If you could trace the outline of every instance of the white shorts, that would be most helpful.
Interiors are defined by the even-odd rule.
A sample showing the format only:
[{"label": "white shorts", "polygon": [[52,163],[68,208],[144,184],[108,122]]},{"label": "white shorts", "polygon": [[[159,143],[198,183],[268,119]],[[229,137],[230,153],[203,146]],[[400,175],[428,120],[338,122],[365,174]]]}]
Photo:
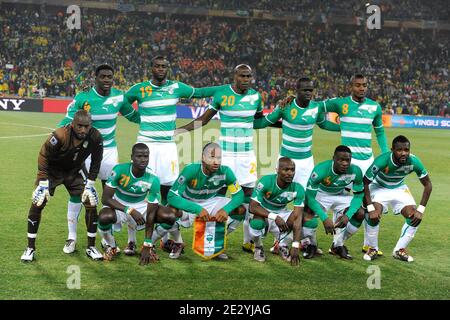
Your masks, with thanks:
[{"label": "white shorts", "polygon": [[335,222],[337,218],[341,215],[346,208],[350,207],[350,204],[353,198],[353,196],[345,192],[335,195],[323,192],[319,190],[315,198],[323,208],[326,213],[329,209],[333,211],[333,222]]},{"label": "white shorts", "polygon": [[[114,166],[118,164],[118,152],[117,147],[108,147],[103,149],[103,156],[98,177],[101,180],[108,180]],[[89,171],[91,160],[91,155],[89,155],[89,156],[85,161],[85,165],[87,170]]]},{"label": "white shorts", "polygon": [[361,169],[363,176],[364,176],[367,170],[372,164],[374,161],[373,155],[372,157],[366,160],[360,160],[352,158],[351,163],[357,166]]},{"label": "white shorts", "polygon": [[[145,229],[145,225],[137,225],[134,219],[128,214],[122,211],[118,210],[114,210],[116,214],[117,220],[113,227],[115,232],[119,232],[121,229],[123,224],[127,224],[130,229],[139,230]],[[142,214],[144,220],[146,220],[147,202],[143,201],[136,203],[131,203],[127,202],[115,197],[112,198],[117,201],[123,205],[133,208]]]},{"label": "white shorts", "polygon": [[177,148],[175,142],[162,143],[152,142],[147,142],[145,143],[149,148],[149,162],[148,167],[152,170],[153,174],[157,176],[160,180],[161,185],[169,186],[173,185],[173,184],[178,177],[179,173],[178,153]]},{"label": "white shorts", "polygon": [[384,188],[376,183],[371,183],[369,186],[372,202],[380,203],[383,207],[383,213],[387,213],[389,205],[391,206],[394,214],[400,214],[402,209],[406,206],[417,205],[409,189],[405,184],[397,188],[393,189]]},{"label": "white shorts", "polygon": [[[194,202],[201,206],[206,210],[207,210],[210,216],[213,216],[221,209],[231,201],[231,199],[226,197],[215,197],[202,201],[196,201]],[[183,211],[183,215],[178,223],[183,227],[188,228],[193,225],[195,219],[197,215],[190,212]]]},{"label": "white shorts", "polygon": [[244,155],[237,154],[224,152],[222,154],[222,165],[226,165],[232,170],[235,175],[238,182],[242,187],[254,188],[257,180],[257,165],[256,156],[252,150]]},{"label": "white shorts", "polygon": [[[306,191],[306,187],[311,174],[314,168],[314,160],[312,156],[311,157],[304,159],[291,159],[294,161],[295,165],[295,175],[293,181],[301,184]],[[283,156],[279,155],[278,160]]]}]

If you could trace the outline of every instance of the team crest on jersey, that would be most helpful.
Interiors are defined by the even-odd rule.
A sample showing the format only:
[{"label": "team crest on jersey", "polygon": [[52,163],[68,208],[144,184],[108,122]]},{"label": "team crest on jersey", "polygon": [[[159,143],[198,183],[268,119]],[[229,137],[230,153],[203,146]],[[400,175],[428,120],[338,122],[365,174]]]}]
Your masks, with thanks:
[{"label": "team crest on jersey", "polygon": [[53,135],[49,141],[54,147],[58,142],[57,138],[54,136]]},{"label": "team crest on jersey", "polygon": [[363,113],[360,111],[364,110],[366,111],[370,114],[376,111],[377,110],[377,106],[376,105],[372,105],[365,104],[358,106],[358,113]]},{"label": "team crest on jersey", "polygon": [[117,95],[119,96],[109,97],[103,104],[103,105],[106,110],[106,106],[109,105],[114,105],[112,106],[117,107],[119,103],[123,102],[123,95]]},{"label": "team crest on jersey", "polygon": [[272,192],[270,191],[269,191],[265,193],[265,198],[267,198],[267,199],[271,196]]},{"label": "team crest on jersey", "polygon": [[315,119],[318,113],[318,107],[311,109],[305,111],[302,116],[302,120],[307,121],[309,116]]},{"label": "team crest on jersey", "polygon": [[331,185],[332,181],[331,183],[331,176],[327,176],[324,180],[323,178],[323,183],[327,186]]},{"label": "team crest on jersey", "polygon": [[196,179],[191,180],[191,183],[190,183],[193,188],[195,188],[197,186],[198,180]]},{"label": "team crest on jersey", "polygon": [[290,202],[291,201],[295,198],[297,193],[295,192],[284,192],[279,196],[285,198],[286,200]]},{"label": "team crest on jersey", "polygon": [[139,181],[135,183],[132,185],[140,188],[141,188],[142,192],[145,192],[150,189],[151,184],[147,182],[143,181]]},{"label": "team crest on jersey", "polygon": [[396,170],[398,172],[405,172],[403,173],[408,174],[413,171],[414,166],[412,165],[406,165],[401,167]]}]

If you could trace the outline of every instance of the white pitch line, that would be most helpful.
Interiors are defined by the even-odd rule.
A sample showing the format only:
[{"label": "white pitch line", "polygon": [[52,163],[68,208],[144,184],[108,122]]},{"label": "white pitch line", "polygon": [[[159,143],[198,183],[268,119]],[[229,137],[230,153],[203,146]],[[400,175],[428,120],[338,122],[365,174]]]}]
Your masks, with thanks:
[{"label": "white pitch line", "polygon": [[19,126],[32,127],[46,129],[54,130],[56,128],[54,128],[39,126],[24,124],[17,123],[1,122],[0,123],[1,124],[8,125]]},{"label": "white pitch line", "polygon": [[31,135],[15,136],[10,136],[0,137],[0,139],[18,138],[24,138],[33,137],[48,136],[49,134],[50,133],[47,133],[43,134]]}]

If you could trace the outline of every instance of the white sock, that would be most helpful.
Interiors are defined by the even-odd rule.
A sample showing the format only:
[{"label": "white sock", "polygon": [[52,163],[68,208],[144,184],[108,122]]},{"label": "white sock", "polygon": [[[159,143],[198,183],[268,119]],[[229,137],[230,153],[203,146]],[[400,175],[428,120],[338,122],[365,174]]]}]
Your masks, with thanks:
[{"label": "white sock", "polygon": [[378,239],[379,227],[379,223],[378,225],[374,227],[368,224],[366,225],[367,239],[367,245],[377,250],[378,250]]},{"label": "white sock", "polygon": [[345,228],[335,228],[335,234],[333,237],[333,242],[335,247],[338,247],[343,246],[344,242],[344,240]]},{"label": "white sock", "polygon": [[302,229],[303,231],[303,236],[302,243],[304,243],[306,238],[308,238],[310,243],[317,246],[316,230],[318,229],[314,228],[303,227]]},{"label": "white sock", "polygon": [[402,228],[401,235],[395,247],[394,251],[398,251],[400,249],[406,249],[406,248],[414,237],[417,231],[418,227],[413,227],[405,223]]},{"label": "white sock", "polygon": [[359,228],[353,225],[349,222],[346,227],[345,230],[343,237],[343,241],[347,240],[348,239],[355,233],[356,233]]},{"label": "white sock", "polygon": [[168,235],[169,233],[171,240],[172,238],[175,243],[183,243],[182,237],[177,223],[176,222],[170,230],[169,229]]},{"label": "white sock", "polygon": [[152,243],[155,244],[156,244],[156,242],[162,238],[164,239],[164,238],[168,233],[169,231],[166,229],[165,229],[159,225],[157,225],[153,232],[152,237]]},{"label": "white sock", "polygon": [[112,234],[112,229],[106,230],[104,230],[98,229],[98,231],[102,237],[106,242],[108,245],[114,248],[116,247],[116,244],[114,236]]},{"label": "white sock", "polygon": [[281,240],[280,239],[279,245],[282,246],[289,247],[290,245],[293,241],[293,232],[289,232],[287,235],[284,233]]},{"label": "white sock", "polygon": [[76,240],[77,238],[77,228],[78,218],[81,210],[82,204],[83,203],[76,203],[72,202],[69,200],[67,208],[68,233],[68,239],[71,239]]},{"label": "white sock", "polygon": [[368,225],[365,219],[363,220],[364,232],[364,244],[362,245],[367,246],[369,245],[368,238],[368,229],[367,227]]},{"label": "white sock", "polygon": [[248,243],[251,241],[251,237],[249,229],[250,219],[248,210],[249,204],[245,204],[245,202],[243,205],[245,208],[246,209],[245,218],[243,222],[243,244]]},{"label": "white sock", "polygon": [[263,237],[264,233],[264,229],[260,230],[259,230],[252,228],[249,224],[249,229],[250,237],[251,237],[250,239],[254,241],[256,247],[257,246],[262,246],[262,243],[261,238]]},{"label": "white sock", "polygon": [[137,235],[136,229],[130,226],[128,226],[128,242],[132,242],[136,243],[137,242],[136,237],[136,233]]}]

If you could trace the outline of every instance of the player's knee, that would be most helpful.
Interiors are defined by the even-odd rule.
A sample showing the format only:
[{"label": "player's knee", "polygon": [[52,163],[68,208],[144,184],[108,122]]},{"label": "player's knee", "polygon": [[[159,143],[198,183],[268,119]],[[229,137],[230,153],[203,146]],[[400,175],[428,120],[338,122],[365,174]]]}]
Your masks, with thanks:
[{"label": "player's knee", "polygon": [[364,210],[365,209],[361,208],[353,215],[354,220],[359,221],[357,222],[362,222],[364,219]]},{"label": "player's knee", "polygon": [[255,218],[250,220],[250,227],[256,230],[263,230],[265,227],[265,221],[261,219],[257,219]]},{"label": "player's knee", "polygon": [[108,225],[116,222],[115,220],[115,216],[113,216],[110,212],[104,211],[100,211],[100,213],[98,217],[98,223],[102,225]]}]

